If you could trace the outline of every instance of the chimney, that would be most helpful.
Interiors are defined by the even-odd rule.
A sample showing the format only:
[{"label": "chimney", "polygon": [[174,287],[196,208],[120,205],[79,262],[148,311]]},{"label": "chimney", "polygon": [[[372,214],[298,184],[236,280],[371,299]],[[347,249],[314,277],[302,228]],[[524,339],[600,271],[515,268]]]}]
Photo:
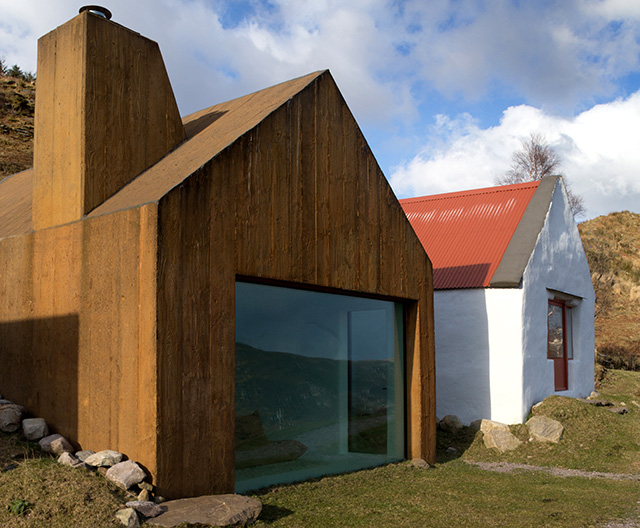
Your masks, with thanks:
[{"label": "chimney", "polygon": [[178,145],[186,136],[158,44],[110,20],[111,12],[97,6],[87,6],[73,19],[38,40],[37,86],[35,120],[33,213],[34,230],[78,220],[115,193],[139,174],[159,160]]}]

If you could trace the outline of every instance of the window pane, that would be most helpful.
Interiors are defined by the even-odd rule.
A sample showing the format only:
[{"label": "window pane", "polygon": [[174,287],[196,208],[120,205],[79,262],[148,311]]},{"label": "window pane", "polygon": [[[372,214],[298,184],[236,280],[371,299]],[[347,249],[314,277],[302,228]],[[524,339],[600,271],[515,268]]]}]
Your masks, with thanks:
[{"label": "window pane", "polygon": [[548,358],[560,358],[564,357],[563,317],[562,312],[564,307],[554,304],[549,304],[548,321]]},{"label": "window pane", "polygon": [[238,282],[236,286],[236,491],[240,492],[263,486],[377,465],[404,458],[404,410],[402,306],[397,303],[349,296]]},{"label": "window pane", "polygon": [[573,359],[573,341],[572,322],[572,318],[573,310],[565,305],[565,339],[567,358],[569,359]]}]

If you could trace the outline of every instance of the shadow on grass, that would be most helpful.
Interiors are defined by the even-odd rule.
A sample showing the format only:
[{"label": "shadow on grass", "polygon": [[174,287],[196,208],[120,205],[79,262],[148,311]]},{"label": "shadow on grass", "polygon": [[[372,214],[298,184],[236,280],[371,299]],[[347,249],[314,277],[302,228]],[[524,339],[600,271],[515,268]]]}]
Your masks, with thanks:
[{"label": "shadow on grass", "polygon": [[267,524],[277,521],[290,515],[294,513],[291,509],[285,508],[268,504],[263,504],[263,507],[259,517],[259,520]]}]

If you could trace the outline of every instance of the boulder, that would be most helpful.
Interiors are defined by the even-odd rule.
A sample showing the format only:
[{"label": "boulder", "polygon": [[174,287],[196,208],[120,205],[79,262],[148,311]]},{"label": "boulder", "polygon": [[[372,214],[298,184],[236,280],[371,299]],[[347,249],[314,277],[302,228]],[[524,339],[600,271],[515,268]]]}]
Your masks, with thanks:
[{"label": "boulder", "polygon": [[431,468],[430,464],[423,459],[413,459],[410,461],[410,465],[420,468],[427,469]]},{"label": "boulder", "polygon": [[95,454],[95,452],[90,450],[81,450],[83,451],[78,451],[75,455],[80,461],[85,462],[88,457],[94,454]]},{"label": "boulder", "polygon": [[624,406],[614,406],[612,407],[607,407],[608,411],[622,415],[628,413],[628,408]]},{"label": "boulder", "polygon": [[503,453],[517,448],[522,442],[511,433],[502,429],[490,429],[487,433],[484,433],[483,439],[484,443],[487,448],[494,448]]},{"label": "boulder", "polygon": [[135,509],[129,507],[117,511],[115,515],[116,519],[124,526],[128,528],[136,528],[140,527],[139,519]]},{"label": "boulder", "polygon": [[109,450],[102,450],[91,455],[85,458],[84,462],[88,465],[95,467],[111,467],[121,462],[123,458],[123,454],[117,451]]},{"label": "boulder", "polygon": [[136,500],[143,502],[147,502],[151,500],[151,494],[148,490],[144,489],[142,489],[138,495]]},{"label": "boulder", "polygon": [[509,426],[503,423],[486,419],[482,419],[480,425],[480,430],[485,434],[492,430],[500,430],[509,432]]},{"label": "boulder", "polygon": [[470,422],[469,427],[473,432],[477,432],[480,430],[481,426],[482,419],[477,419]]},{"label": "boulder", "polygon": [[534,416],[526,422],[528,428],[533,441],[544,442],[558,443],[562,436],[564,429],[561,423],[551,418],[544,416]]},{"label": "boulder", "polygon": [[119,487],[126,490],[132,486],[141,482],[146,476],[145,472],[134,461],[128,460],[117,464],[116,464],[107,470],[105,476]]},{"label": "boulder", "polygon": [[446,415],[440,420],[439,425],[442,430],[448,432],[452,433],[456,433],[464,427],[462,423],[458,417],[454,415]]},{"label": "boulder", "polygon": [[167,510],[157,517],[148,520],[146,524],[168,527],[174,527],[183,523],[212,525],[217,526],[245,525],[254,522],[258,517],[262,509],[262,504],[257,499],[234,494],[215,495],[181,499],[164,502],[162,507]]},{"label": "boulder", "polygon": [[0,431],[7,433],[11,433],[15,432],[20,428],[23,415],[24,415],[25,409],[21,406],[11,403],[0,405]]},{"label": "boulder", "polygon": [[66,438],[59,434],[55,434],[44,437],[40,440],[39,444],[42,450],[48,453],[51,453],[57,456],[61,456],[63,452],[73,453],[74,449],[73,448]]},{"label": "boulder", "polygon": [[84,466],[84,463],[77,458],[72,454],[67,452],[63,452],[58,458],[58,463],[72,467]]},{"label": "boulder", "polygon": [[533,405],[531,409],[531,413],[535,415],[538,411],[539,413],[540,408],[544,402],[544,400]]},{"label": "boulder", "polygon": [[26,439],[30,441],[38,441],[44,437],[49,435],[48,426],[43,418],[28,418],[23,420],[22,421],[22,427],[23,433]]},{"label": "boulder", "polygon": [[148,518],[152,518],[156,517],[161,514],[165,511],[162,507],[150,501],[130,501],[126,503],[127,507],[135,509],[139,513]]}]

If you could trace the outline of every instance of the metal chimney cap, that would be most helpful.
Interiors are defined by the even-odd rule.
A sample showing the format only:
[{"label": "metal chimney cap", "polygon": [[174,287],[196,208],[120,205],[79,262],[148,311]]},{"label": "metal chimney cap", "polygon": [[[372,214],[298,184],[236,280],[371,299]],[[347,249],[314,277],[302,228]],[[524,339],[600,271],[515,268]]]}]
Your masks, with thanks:
[{"label": "metal chimney cap", "polygon": [[110,20],[113,14],[106,8],[101,6],[95,5],[88,5],[80,8],[78,13],[82,13],[84,11],[88,11],[91,13],[106,19]]}]

